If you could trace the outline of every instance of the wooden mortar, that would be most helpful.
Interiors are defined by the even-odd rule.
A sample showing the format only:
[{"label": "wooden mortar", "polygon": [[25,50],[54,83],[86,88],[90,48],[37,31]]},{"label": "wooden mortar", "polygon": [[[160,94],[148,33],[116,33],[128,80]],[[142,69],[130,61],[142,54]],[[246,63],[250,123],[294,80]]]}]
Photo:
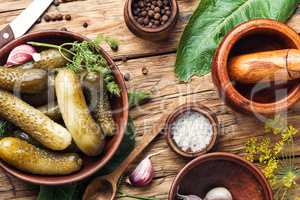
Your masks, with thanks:
[{"label": "wooden mortar", "polygon": [[[280,111],[285,111],[298,101],[300,98],[300,85],[298,80],[292,81],[288,81],[278,86],[273,84],[268,83],[266,84],[262,83],[250,85],[248,84],[243,84],[230,78],[229,63],[231,58],[245,54],[276,50],[291,49],[300,49],[300,39],[297,33],[286,25],[276,21],[267,19],[257,19],[242,24],[233,29],[224,39],[217,50],[213,59],[212,66],[212,78],[221,98],[228,105],[234,109],[246,113],[252,114],[269,115],[274,114]],[[283,93],[279,93],[279,91],[284,91]],[[264,89],[256,90],[259,88],[263,88]]]}]

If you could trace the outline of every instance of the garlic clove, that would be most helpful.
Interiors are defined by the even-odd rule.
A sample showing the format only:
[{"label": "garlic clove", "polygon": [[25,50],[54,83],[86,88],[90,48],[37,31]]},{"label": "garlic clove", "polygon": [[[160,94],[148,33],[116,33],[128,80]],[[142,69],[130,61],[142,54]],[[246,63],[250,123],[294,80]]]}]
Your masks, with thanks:
[{"label": "garlic clove", "polygon": [[149,156],[147,156],[144,160],[139,163],[139,164],[132,173],[131,173],[126,182],[134,186],[145,186],[149,184],[152,180],[154,176],[154,171],[153,167],[152,162]]},{"label": "garlic clove", "polygon": [[231,194],[228,189],[227,189],[223,187],[217,187],[215,188],[214,188],[207,193],[204,199],[205,200],[231,200],[233,199]]},{"label": "garlic clove", "polygon": [[36,52],[36,51],[32,46],[25,44],[18,46],[11,51],[8,57],[6,65],[9,66],[20,65],[32,60],[33,58],[33,54],[37,53]]}]

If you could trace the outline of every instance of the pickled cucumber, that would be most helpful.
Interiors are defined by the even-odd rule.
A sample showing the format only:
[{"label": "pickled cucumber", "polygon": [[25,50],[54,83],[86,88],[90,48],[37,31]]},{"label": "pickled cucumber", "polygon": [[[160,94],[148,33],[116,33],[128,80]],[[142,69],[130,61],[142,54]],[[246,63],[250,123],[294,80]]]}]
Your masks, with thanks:
[{"label": "pickled cucumber", "polygon": [[72,140],[71,135],[64,127],[57,123],[53,121],[48,117],[42,113],[38,110],[6,91],[0,90],[0,116],[1,116],[14,124],[30,135],[45,146],[53,150],[62,150],[66,148],[70,145]]},{"label": "pickled cucumber", "polygon": [[[100,126],[104,134],[108,136],[111,136],[115,134],[116,126],[116,124],[113,118],[111,107],[108,95],[102,76],[98,74],[90,72],[91,73],[88,73],[84,80],[85,80],[85,84],[84,85],[89,91],[90,106],[92,113],[93,116],[96,121]],[[96,102],[95,106],[93,103]]]},{"label": "pickled cucumber", "polygon": [[14,68],[0,67],[0,87],[3,89],[7,90],[20,92],[25,93],[38,93],[46,89],[47,85],[47,73],[45,70],[39,69],[18,69]]},{"label": "pickled cucumber", "polygon": [[44,150],[33,145],[25,141],[18,138],[7,137],[0,140],[0,158],[9,164],[23,171],[35,174],[44,175],[65,175],[70,174],[77,171],[81,169],[82,164],[82,160],[77,154],[73,153],[57,153]]},{"label": "pickled cucumber", "polygon": [[[37,60],[36,61],[27,63],[16,67],[17,68],[26,69],[30,69],[35,68],[44,69],[49,70],[47,69],[52,69],[64,67],[68,62],[61,54],[57,49],[47,49],[49,50],[45,50],[39,53],[40,54],[40,58]],[[68,57],[67,53],[66,56]]]},{"label": "pickled cucumber", "polygon": [[62,114],[63,119],[66,126],[72,135],[75,143],[82,152],[89,156],[95,156],[101,154],[103,150],[105,142],[105,137],[102,132],[100,126],[95,122],[90,113],[84,97],[79,78],[77,76],[74,72],[68,69],[61,69],[58,74],[55,80],[55,86],[57,99],[60,110]]}]

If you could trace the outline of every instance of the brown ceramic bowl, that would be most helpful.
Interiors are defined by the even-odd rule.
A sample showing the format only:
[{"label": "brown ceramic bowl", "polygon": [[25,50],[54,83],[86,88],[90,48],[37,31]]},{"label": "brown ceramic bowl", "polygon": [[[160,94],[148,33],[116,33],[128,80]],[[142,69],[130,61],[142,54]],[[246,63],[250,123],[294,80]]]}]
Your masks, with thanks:
[{"label": "brown ceramic bowl", "polygon": [[[215,115],[210,109],[203,105],[195,102],[196,103],[190,103],[179,106],[174,112],[170,114],[166,121],[166,125],[164,129],[167,142],[167,143],[172,150],[182,156],[187,158],[191,158],[199,156],[204,154],[211,150],[214,146],[216,142],[217,136],[219,132],[219,124],[217,119]],[[200,151],[195,152],[189,151],[184,151],[177,145],[172,136],[172,125],[176,119],[186,112],[191,112],[191,111],[200,113],[201,114],[208,119],[212,126],[212,131],[213,129],[212,136],[210,142],[207,147]]]},{"label": "brown ceramic bowl", "polygon": [[177,200],[177,192],[182,195],[196,195],[202,198],[204,198],[207,192],[213,188],[218,187],[225,187],[230,191],[234,200],[273,200],[272,189],[262,173],[256,166],[234,154],[226,153],[211,153],[199,157],[193,160],[182,169],[174,180],[170,190],[168,200]]},{"label": "brown ceramic bowl", "polygon": [[280,111],[286,110],[298,101],[300,97],[300,80],[290,81],[285,84],[278,85],[272,84],[267,84],[245,85],[231,80],[227,68],[228,60],[234,56],[244,54],[271,50],[288,49],[300,49],[300,38],[296,32],[287,26],[279,22],[266,19],[258,19],[241,24],[232,30],[224,39],[217,50],[214,57],[212,67],[212,75],[213,81],[218,90],[221,97],[227,104],[236,110],[254,114],[270,115]]},{"label": "brown ceramic bowl", "polygon": [[163,25],[156,28],[148,28],[141,25],[134,19],[134,14],[133,16],[132,10],[133,2],[136,0],[127,0],[125,4],[124,11],[124,16],[125,22],[130,31],[136,35],[137,36],[142,38],[146,40],[150,40],[155,41],[161,40],[167,37],[168,37],[169,33],[174,27],[176,24],[179,13],[178,4],[177,5],[177,0],[169,0],[171,3],[171,17],[170,15],[168,22]]},{"label": "brown ceramic bowl", "polygon": [[[87,157],[82,154],[83,162],[83,166],[81,170],[73,174],[62,176],[49,176],[35,175],[20,171],[0,160],[0,166],[9,173],[25,181],[37,184],[50,185],[57,185],[71,183],[81,180],[91,175],[102,168],[113,156],[117,150],[123,138],[128,118],[128,107],[127,90],[121,73],[111,58],[103,49],[99,48],[100,51],[110,65],[116,80],[121,90],[121,94],[120,97],[113,99],[112,106],[114,110],[114,116],[117,126],[116,135],[107,141],[104,153],[102,155],[94,157]],[[0,65],[5,65],[9,52],[15,47],[30,41],[45,42],[56,44],[60,44],[68,42],[88,40],[83,36],[75,33],[51,30],[52,31],[47,31],[32,33],[15,40],[8,44],[0,50]]]}]

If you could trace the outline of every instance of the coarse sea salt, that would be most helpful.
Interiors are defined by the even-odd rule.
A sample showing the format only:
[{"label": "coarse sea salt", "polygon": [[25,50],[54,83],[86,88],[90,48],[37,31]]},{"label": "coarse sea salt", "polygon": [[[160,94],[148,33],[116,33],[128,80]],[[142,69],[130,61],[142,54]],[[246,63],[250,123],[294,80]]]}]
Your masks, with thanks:
[{"label": "coarse sea salt", "polygon": [[188,111],[177,117],[173,123],[171,129],[172,137],[175,142],[183,151],[187,151],[196,152],[203,150],[208,146],[212,138],[213,134],[213,129],[212,125],[207,117],[202,114],[198,112],[192,111]]}]

